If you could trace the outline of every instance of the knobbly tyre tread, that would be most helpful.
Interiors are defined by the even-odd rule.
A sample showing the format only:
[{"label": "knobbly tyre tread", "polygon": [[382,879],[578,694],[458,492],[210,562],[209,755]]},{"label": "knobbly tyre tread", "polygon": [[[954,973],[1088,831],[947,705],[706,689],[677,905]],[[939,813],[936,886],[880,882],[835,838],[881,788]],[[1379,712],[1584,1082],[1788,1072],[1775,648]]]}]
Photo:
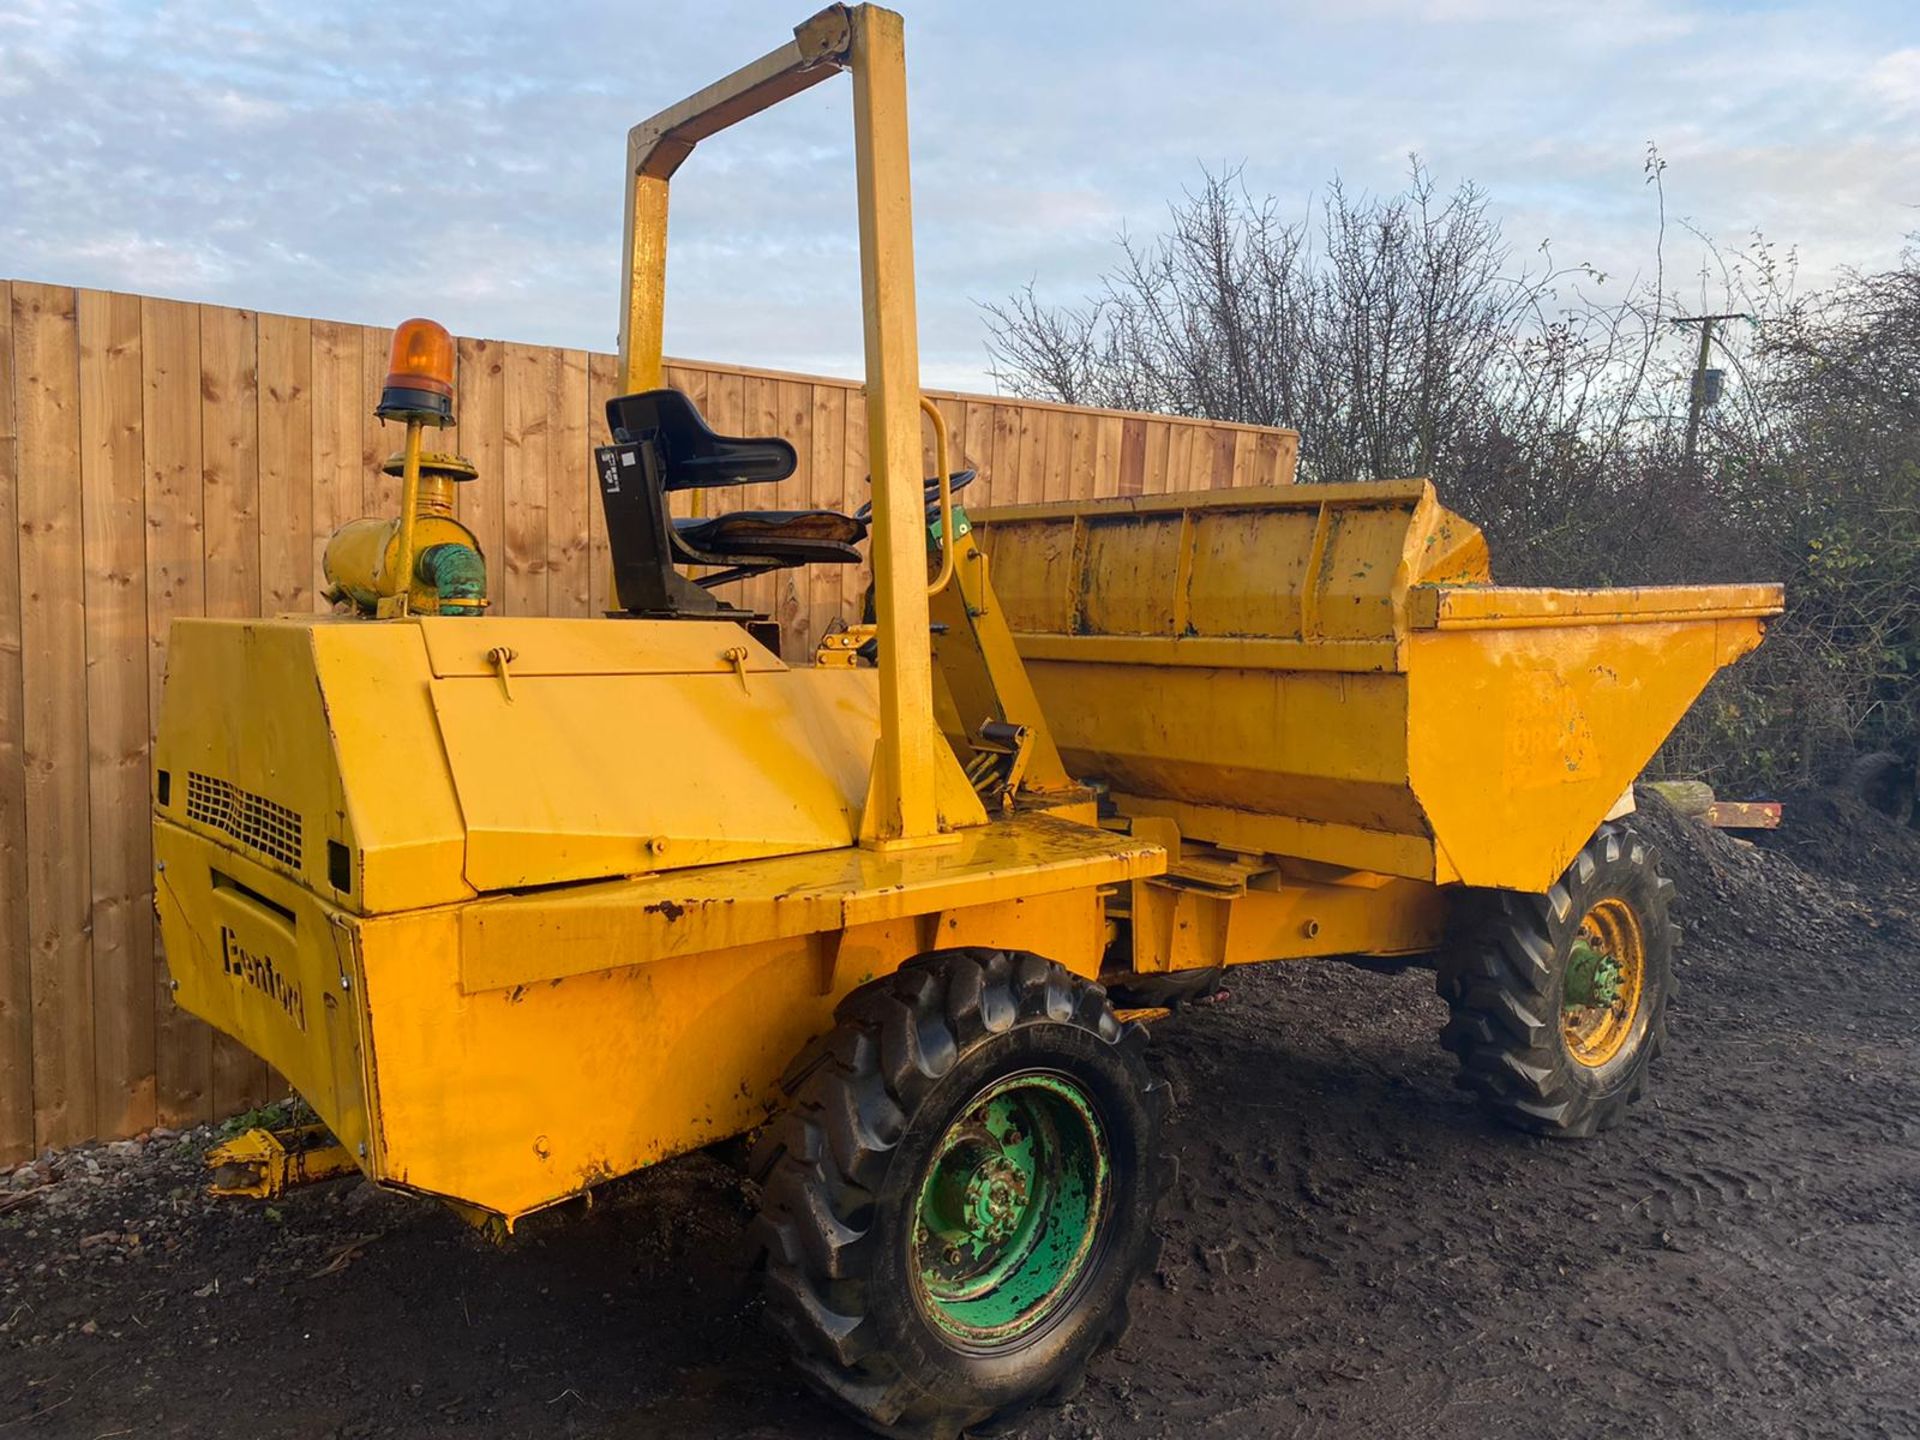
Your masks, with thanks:
[{"label": "knobbly tyre tread", "polygon": [[[1461,1062],[1455,1083],[1473,1092],[1492,1115],[1524,1131],[1562,1138],[1586,1138],[1617,1125],[1646,1090],[1648,1064],[1665,1049],[1668,1004],[1675,990],[1670,957],[1680,942],[1673,883],[1660,874],[1655,850],[1625,824],[1609,821],[1600,827],[1546,894],[1484,891],[1470,912],[1462,939],[1441,958],[1435,988],[1451,1010],[1440,1040]],[[1565,1054],[1559,1024],[1561,971],[1576,926],[1595,902],[1624,888],[1637,890],[1648,955],[1651,1012],[1642,1038],[1603,1070],[1591,1072]]]},{"label": "knobbly tyre tread", "polygon": [[[944,1440],[1020,1406],[960,1404],[930,1391],[889,1352],[873,1309],[889,1297],[869,1297],[876,1199],[888,1180],[889,1163],[914,1114],[963,1054],[1018,1025],[1047,1023],[1075,1027],[1111,1047],[1135,1080],[1145,1113],[1155,1128],[1168,1110],[1169,1088],[1151,1078],[1144,1064],[1145,1029],[1118,1021],[1102,987],[1037,956],[986,949],[953,949],[917,956],[897,972],[850,993],[836,1009],[837,1028],[806,1046],[781,1079],[789,1106],[765,1129],[748,1166],[764,1197],[750,1238],[766,1259],[768,1316],[787,1341],[807,1382],[884,1434],[921,1440]],[[1080,1387],[1088,1360],[1124,1335],[1130,1316],[1127,1298],[1135,1282],[1157,1264],[1160,1239],[1148,1229],[1098,1336],[1039,1386],[1039,1399],[1065,1398]],[[1163,1160],[1146,1199],[1151,1206],[1172,1177]],[[1157,1156],[1155,1135],[1149,1134],[1145,1153]]]}]

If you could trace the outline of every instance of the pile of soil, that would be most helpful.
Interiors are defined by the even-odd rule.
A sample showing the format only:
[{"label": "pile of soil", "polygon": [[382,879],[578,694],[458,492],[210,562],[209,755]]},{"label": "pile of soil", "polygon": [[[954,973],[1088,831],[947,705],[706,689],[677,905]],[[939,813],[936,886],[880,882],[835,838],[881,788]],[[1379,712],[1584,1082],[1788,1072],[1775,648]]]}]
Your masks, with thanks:
[{"label": "pile of soil", "polygon": [[[1328,962],[1247,968],[1230,976],[1231,996],[1156,1025],[1152,1056],[1176,1089],[1179,1181],[1162,1215],[1163,1262],[1134,1302],[1135,1328],[1068,1405],[1034,1412],[1007,1432],[1022,1437],[1455,1437],[1920,1435],[1920,1058],[1920,868],[1889,825],[1835,804],[1789,805],[1787,827],[1758,845],[1698,826],[1648,796],[1637,819],[1679,884],[1688,936],[1680,957],[1672,1043],[1631,1123],[1589,1144],[1529,1139],[1494,1126],[1454,1086],[1429,973],[1383,976]],[[804,1391],[764,1330],[741,1236],[753,1199],[737,1171],[711,1154],[684,1157],[607,1188],[593,1207],[538,1217],[497,1248],[442,1209],[348,1180],[301,1190],[272,1205],[205,1198],[193,1133],[48,1157],[0,1187],[0,1435],[118,1436],[823,1437],[856,1433]]]},{"label": "pile of soil", "polygon": [[1798,866],[1812,875],[1845,881],[1867,894],[1878,888],[1891,893],[1912,892],[1920,873],[1920,830],[1891,818],[1847,788],[1834,787],[1789,794],[1783,805],[1783,824],[1779,830],[1756,832],[1756,841],[1791,856]]}]

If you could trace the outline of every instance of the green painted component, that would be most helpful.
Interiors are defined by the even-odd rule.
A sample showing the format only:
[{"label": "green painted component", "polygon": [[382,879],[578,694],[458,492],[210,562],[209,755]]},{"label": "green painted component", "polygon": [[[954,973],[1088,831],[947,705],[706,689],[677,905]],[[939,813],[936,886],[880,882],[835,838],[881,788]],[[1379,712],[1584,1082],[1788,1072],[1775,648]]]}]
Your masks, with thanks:
[{"label": "green painted component", "polygon": [[1618,963],[1614,958],[1590,944],[1584,937],[1575,940],[1570,952],[1563,994],[1563,1007],[1568,1010],[1596,1006],[1612,1006],[1618,999],[1622,975]]},{"label": "green painted component", "polygon": [[477,551],[463,544],[445,543],[431,546],[421,552],[416,563],[416,573],[421,581],[434,586],[443,614],[477,616],[484,614],[487,591],[487,577],[484,559]]},{"label": "green painted component", "polygon": [[1005,1078],[977,1096],[941,1138],[922,1185],[913,1245],[918,1287],[924,1307],[936,1324],[962,1341],[985,1347],[1014,1343],[1043,1323],[1071,1293],[1092,1256],[1110,1190],[1110,1156],[1106,1132],[1087,1094],[1071,1081],[1051,1072],[1029,1072]]},{"label": "green painted component", "polygon": [[[962,506],[956,501],[953,506],[955,538],[963,537],[971,532],[971,524]],[[929,539],[936,546],[942,538],[942,525],[937,513],[929,519]]]}]

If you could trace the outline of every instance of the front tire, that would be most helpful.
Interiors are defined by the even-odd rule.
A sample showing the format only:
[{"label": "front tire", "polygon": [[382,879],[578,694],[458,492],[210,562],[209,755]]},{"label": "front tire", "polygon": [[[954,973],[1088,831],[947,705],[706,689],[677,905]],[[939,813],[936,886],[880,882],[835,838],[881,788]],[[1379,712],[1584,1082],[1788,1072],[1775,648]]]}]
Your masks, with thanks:
[{"label": "front tire", "polygon": [[1623,824],[1604,823],[1546,895],[1491,891],[1465,937],[1440,962],[1437,989],[1452,1011],[1441,1041],[1460,1058],[1459,1084],[1474,1091],[1490,1114],[1525,1131],[1563,1138],[1585,1138],[1616,1125],[1646,1089],[1649,1066],[1665,1043],[1667,1005],[1673,993],[1672,957],[1680,936],[1672,917],[1674,885],[1661,875],[1652,849]]},{"label": "front tire", "polygon": [[751,1171],[764,1188],[756,1235],[767,1256],[769,1309],[810,1383],[883,1434],[943,1439],[1049,1394],[1071,1393],[1095,1352],[1125,1330],[1129,1290],[1158,1256],[1151,1218],[1164,1180],[1157,1138],[1168,1091],[1149,1077],[1141,1056],[1145,1031],[1118,1022],[1101,987],[1031,954],[972,949],[931,952],[847,996],[836,1012],[837,1028],[805,1051],[783,1081],[791,1100],[757,1147]]}]

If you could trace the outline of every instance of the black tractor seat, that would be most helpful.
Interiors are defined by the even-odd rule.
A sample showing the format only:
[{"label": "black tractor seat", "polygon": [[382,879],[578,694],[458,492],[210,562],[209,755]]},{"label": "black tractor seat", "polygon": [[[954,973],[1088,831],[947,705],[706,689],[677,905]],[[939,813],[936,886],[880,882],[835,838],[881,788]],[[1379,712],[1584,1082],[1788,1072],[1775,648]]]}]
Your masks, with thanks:
[{"label": "black tractor seat", "polygon": [[837,561],[856,564],[861,556],[853,547],[869,532],[866,522],[828,509],[802,511],[740,511],[714,517],[676,518],[673,523],[676,539],[690,549],[705,552],[794,558],[789,562],[799,564]]},{"label": "black tractor seat", "polygon": [[712,431],[687,395],[675,389],[662,389],[613,398],[606,405],[610,429],[616,444],[651,443],[656,446],[661,462],[659,485],[665,491],[778,481],[790,477],[797,467],[797,454],[791,443],[781,437],[741,438],[722,436]]},{"label": "black tractor seat", "polygon": [[[661,389],[613,398],[606,407],[614,444],[595,451],[619,605],[628,614],[655,616],[745,616],[706,593],[713,588],[769,570],[816,563],[853,564],[862,558],[856,544],[868,534],[867,519],[827,510],[754,511],[676,519],[670,516],[666,496],[672,491],[779,482],[797,469],[797,453],[786,439],[732,437],[715,434],[683,391]],[[680,573],[680,566],[711,567],[696,580]]]}]

